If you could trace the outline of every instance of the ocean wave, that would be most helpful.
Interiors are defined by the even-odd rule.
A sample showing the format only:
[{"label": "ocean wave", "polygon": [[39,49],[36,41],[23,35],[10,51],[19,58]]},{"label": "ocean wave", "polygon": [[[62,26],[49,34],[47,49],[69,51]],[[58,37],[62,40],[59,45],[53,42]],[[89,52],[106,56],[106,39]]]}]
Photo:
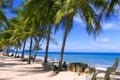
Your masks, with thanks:
[{"label": "ocean wave", "polygon": [[98,64],[93,65],[96,67],[101,67],[106,68],[112,66],[110,65],[106,65]]},{"label": "ocean wave", "polygon": [[[112,67],[114,65],[104,65],[100,64],[96,64],[92,66],[96,67],[100,67],[105,68]],[[120,70],[120,66],[118,66],[117,70]]]}]

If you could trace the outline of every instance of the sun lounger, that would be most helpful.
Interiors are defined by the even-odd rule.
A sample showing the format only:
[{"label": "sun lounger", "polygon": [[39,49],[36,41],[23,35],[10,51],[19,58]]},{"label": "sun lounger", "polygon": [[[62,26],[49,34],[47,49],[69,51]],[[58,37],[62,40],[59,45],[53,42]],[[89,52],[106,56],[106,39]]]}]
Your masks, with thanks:
[{"label": "sun lounger", "polygon": [[110,74],[114,74],[113,73],[115,74],[119,63],[119,58],[116,58],[114,63],[112,67],[108,67],[106,71],[104,79],[106,80],[110,80]]}]

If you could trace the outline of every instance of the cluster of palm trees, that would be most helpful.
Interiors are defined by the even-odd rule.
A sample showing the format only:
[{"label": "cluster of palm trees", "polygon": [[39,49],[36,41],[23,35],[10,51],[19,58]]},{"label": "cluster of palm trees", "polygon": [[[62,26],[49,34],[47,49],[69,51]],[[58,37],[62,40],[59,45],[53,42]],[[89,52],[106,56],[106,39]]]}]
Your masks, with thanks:
[{"label": "cluster of palm trees", "polygon": [[12,18],[8,19],[6,17],[4,11],[9,8],[12,8],[12,2],[15,0],[0,0],[0,49],[5,49],[8,56],[10,48],[13,47],[16,49],[16,55],[18,50],[18,49],[22,47],[23,45],[22,56],[21,56],[23,59],[24,55],[24,51],[26,43],[29,39],[30,44],[29,47],[29,57],[28,64],[30,64],[30,60],[31,54],[33,47],[33,43],[34,45],[34,49],[36,52],[40,49],[40,44],[41,40],[46,40],[46,48],[45,52],[44,63],[47,63],[48,54],[49,48],[49,44],[50,40],[54,40],[51,38],[51,34],[55,33],[60,29],[62,29],[64,31],[64,35],[62,44],[60,58],[59,67],[61,70],[61,67],[63,59],[64,52],[66,40],[67,40],[67,36],[72,29],[73,25],[73,20],[74,16],[79,15],[81,20],[85,23],[87,32],[92,35],[93,35],[95,39],[96,37],[99,33],[101,30],[101,22],[104,18],[108,18],[112,16],[110,16],[115,10],[116,5],[120,5],[120,0],[25,0],[22,4],[15,8],[14,9],[16,16]]}]

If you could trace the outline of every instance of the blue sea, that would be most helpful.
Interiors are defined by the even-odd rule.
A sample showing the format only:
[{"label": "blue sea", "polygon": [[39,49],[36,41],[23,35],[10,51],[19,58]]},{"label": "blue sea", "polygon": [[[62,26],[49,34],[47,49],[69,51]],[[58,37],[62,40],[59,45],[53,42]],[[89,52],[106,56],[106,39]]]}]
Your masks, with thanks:
[{"label": "blue sea", "polygon": [[[90,65],[102,67],[106,67],[104,68],[112,66],[114,64],[115,58],[119,58],[120,60],[120,53],[101,53],[95,52],[97,53],[93,52],[95,53],[83,52],[65,52],[64,55],[64,59],[63,60],[67,62],[81,62],[86,63]],[[60,52],[49,52],[48,57],[50,59],[58,60],[59,62],[60,56]],[[42,57],[44,57],[45,53],[46,52],[39,52],[38,51],[37,56]],[[27,51],[26,50],[25,55],[28,55],[29,52]],[[119,64],[118,68],[120,71],[120,61]],[[34,53],[33,51],[32,56]],[[21,53],[20,51],[19,53]]]}]

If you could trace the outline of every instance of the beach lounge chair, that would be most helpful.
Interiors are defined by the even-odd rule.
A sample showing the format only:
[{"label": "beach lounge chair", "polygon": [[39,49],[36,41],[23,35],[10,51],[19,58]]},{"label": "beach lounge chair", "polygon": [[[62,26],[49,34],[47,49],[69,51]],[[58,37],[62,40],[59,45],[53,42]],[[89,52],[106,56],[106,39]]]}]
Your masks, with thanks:
[{"label": "beach lounge chair", "polygon": [[116,74],[116,72],[119,62],[119,58],[116,58],[114,63],[112,67],[108,67],[105,74],[104,79],[106,80],[110,80],[110,74]]},{"label": "beach lounge chair", "polygon": [[115,72],[116,72],[119,62],[119,58],[116,58],[114,63],[112,67],[112,73]]},{"label": "beach lounge chair", "polygon": [[91,79],[92,80],[97,80],[96,75],[97,77],[97,73],[93,73],[93,75]]}]

